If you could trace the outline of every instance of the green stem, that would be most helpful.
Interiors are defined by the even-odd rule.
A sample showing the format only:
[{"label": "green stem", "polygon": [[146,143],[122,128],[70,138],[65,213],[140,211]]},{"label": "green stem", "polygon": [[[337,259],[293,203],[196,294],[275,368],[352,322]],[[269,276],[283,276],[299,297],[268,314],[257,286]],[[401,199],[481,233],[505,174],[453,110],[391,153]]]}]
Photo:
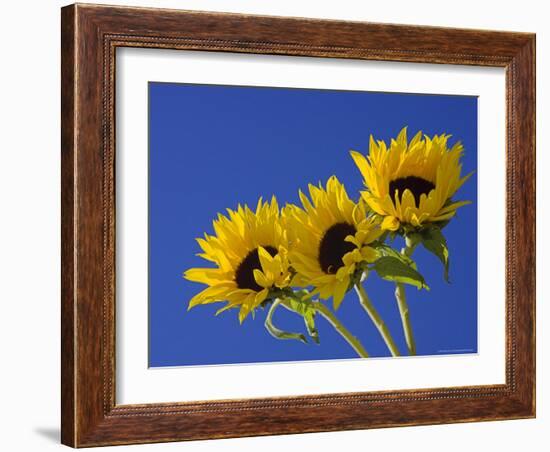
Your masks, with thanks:
[{"label": "green stem", "polygon": [[386,324],[372,303],[361,283],[356,283],[355,288],[358,295],[361,305],[367,313],[375,325],[385,342],[393,357],[401,355],[394,341]]},{"label": "green stem", "polygon": [[[358,338],[353,335],[342,323],[330,309],[321,302],[312,302],[315,310],[328,321],[343,338],[356,352],[360,357],[365,358],[369,357],[368,353],[361,343]],[[279,299],[280,301],[280,305],[292,312],[300,314],[300,313],[294,310],[284,298]],[[289,295],[285,295],[291,297],[298,301],[302,301],[295,294]]]},{"label": "green stem", "polygon": [[357,353],[360,357],[368,359],[369,355],[363,346],[358,339],[347,330],[333,312],[320,302],[315,302],[315,308],[335,329],[348,343]]},{"label": "green stem", "polygon": [[[403,329],[408,349],[409,355],[416,355],[416,347],[409,315],[409,308],[407,303],[404,284],[400,283],[396,283],[395,295],[399,310]],[[406,237],[405,241],[406,245],[402,249],[400,253],[408,257],[411,256],[418,242],[410,237]]]},{"label": "green stem", "polygon": [[[369,355],[361,343],[342,323],[330,309],[320,302],[315,302],[314,305],[316,311],[323,316],[346,341],[356,352],[361,358],[368,358]],[[290,311],[296,312],[284,301],[280,304]]]}]

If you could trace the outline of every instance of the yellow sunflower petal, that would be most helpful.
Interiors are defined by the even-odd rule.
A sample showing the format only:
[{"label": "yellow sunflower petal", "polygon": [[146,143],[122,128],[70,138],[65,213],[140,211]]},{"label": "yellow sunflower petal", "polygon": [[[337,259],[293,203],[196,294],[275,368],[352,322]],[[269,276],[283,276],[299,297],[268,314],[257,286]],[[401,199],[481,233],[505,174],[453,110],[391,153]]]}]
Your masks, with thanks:
[{"label": "yellow sunflower petal", "polygon": [[382,230],[396,231],[400,226],[399,220],[395,217],[391,216],[386,216],[383,221],[381,225]]},{"label": "yellow sunflower petal", "polygon": [[253,275],[255,280],[258,285],[264,288],[270,287],[271,285],[269,280],[263,272],[258,269],[254,269],[253,271]]},{"label": "yellow sunflower petal", "polygon": [[[240,307],[239,318],[241,322],[267,297],[270,288],[275,284],[281,289],[290,283],[289,263],[287,254],[288,246],[287,230],[284,226],[276,198],[272,197],[269,203],[260,198],[254,210],[245,205],[239,205],[236,210],[228,209],[226,215],[219,213],[213,223],[214,235],[204,234],[204,238],[196,239],[202,251],[199,255],[216,266],[211,268],[190,268],[184,274],[185,279],[207,285],[205,289],[193,297],[189,303],[189,307],[220,301],[228,301],[227,307]],[[221,308],[220,313],[227,309]]]},{"label": "yellow sunflower petal", "polygon": [[349,285],[349,278],[345,278],[336,283],[334,290],[333,299],[333,306],[336,311],[340,306],[346,293],[347,289]]},{"label": "yellow sunflower petal", "polygon": [[[471,174],[461,177],[462,166],[460,160],[464,151],[462,144],[458,142],[449,149],[449,134],[436,135],[432,137],[417,132],[410,142],[407,142],[407,128],[403,127],[396,138],[391,140],[388,147],[384,141],[377,141],[370,135],[369,154],[365,156],[356,151],[351,151],[351,155],[363,178],[365,190],[360,193],[363,199],[374,212],[384,218],[382,229],[393,231],[398,229],[400,224],[409,224],[420,229],[427,223],[450,218],[451,211],[456,209],[445,205]],[[457,203],[456,208],[463,206]]]},{"label": "yellow sunflower petal", "polygon": [[361,253],[362,257],[366,262],[371,263],[377,260],[379,256],[379,254],[377,250],[371,247],[366,246],[361,249]]},{"label": "yellow sunflower petal", "polygon": [[[284,209],[285,224],[291,237],[288,258],[292,267],[298,273],[292,277],[291,286],[311,288],[313,293],[318,293],[319,298],[326,300],[332,297],[339,306],[349,285],[351,275],[355,272],[357,266],[364,258],[360,251],[364,244],[373,241],[383,233],[379,227],[379,220],[367,217],[368,208],[364,201],[354,202],[348,195],[344,187],[336,177],[332,176],[325,185],[309,186],[309,198],[301,193],[302,208],[295,206],[291,209]],[[338,249],[344,249],[345,253],[339,255]]]}]

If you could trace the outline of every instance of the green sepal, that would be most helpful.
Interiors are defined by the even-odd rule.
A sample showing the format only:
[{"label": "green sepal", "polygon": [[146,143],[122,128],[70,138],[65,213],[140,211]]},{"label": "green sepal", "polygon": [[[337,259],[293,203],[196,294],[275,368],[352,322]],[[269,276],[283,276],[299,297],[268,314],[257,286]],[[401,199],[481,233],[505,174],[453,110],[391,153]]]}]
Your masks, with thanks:
[{"label": "green sepal", "polygon": [[447,283],[449,283],[449,266],[450,264],[449,253],[446,240],[439,227],[431,227],[424,230],[421,235],[421,242],[426,250],[427,250],[436,256],[441,262],[444,268],[444,278]]},{"label": "green sepal", "polygon": [[284,340],[298,340],[304,343],[307,343],[307,339],[303,334],[299,333],[290,332],[284,331],[280,329],[273,325],[272,320],[273,315],[275,311],[280,304],[282,300],[275,300],[271,306],[266,317],[264,324],[267,330],[274,338]]},{"label": "green sepal", "polygon": [[423,288],[429,291],[429,287],[426,283],[423,277],[406,259],[411,259],[404,256],[399,257],[387,255],[381,257],[373,264],[372,269],[383,279],[394,282],[412,285],[418,288],[419,290]]}]

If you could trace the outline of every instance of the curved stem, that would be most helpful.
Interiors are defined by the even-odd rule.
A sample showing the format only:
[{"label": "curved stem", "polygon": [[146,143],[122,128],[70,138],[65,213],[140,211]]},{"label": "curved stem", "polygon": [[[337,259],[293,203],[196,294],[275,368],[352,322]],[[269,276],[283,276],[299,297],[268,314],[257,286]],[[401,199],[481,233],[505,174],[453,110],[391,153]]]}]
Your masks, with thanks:
[{"label": "curved stem", "polygon": [[361,305],[367,313],[375,325],[385,342],[393,357],[401,355],[393,339],[387,326],[378,312],[372,303],[361,283],[356,283],[355,288],[358,295]]},{"label": "curved stem", "polygon": [[[416,347],[411,325],[408,306],[406,298],[405,289],[404,285],[401,283],[396,283],[395,295],[398,306],[409,355],[416,355]],[[402,254],[410,258],[417,244],[417,242],[406,236],[406,246],[401,251]]]},{"label": "curved stem", "polygon": [[350,333],[330,309],[320,302],[314,304],[316,311],[320,313],[335,329],[348,343],[356,352],[361,358],[366,358],[370,356],[358,339]]},{"label": "curved stem", "polygon": [[300,333],[289,332],[281,330],[274,325],[272,319],[275,311],[279,305],[284,306],[288,309],[281,298],[276,298],[270,308],[265,319],[265,326],[268,332],[274,337],[278,339],[290,339],[299,340],[304,343],[308,343],[304,335]]}]

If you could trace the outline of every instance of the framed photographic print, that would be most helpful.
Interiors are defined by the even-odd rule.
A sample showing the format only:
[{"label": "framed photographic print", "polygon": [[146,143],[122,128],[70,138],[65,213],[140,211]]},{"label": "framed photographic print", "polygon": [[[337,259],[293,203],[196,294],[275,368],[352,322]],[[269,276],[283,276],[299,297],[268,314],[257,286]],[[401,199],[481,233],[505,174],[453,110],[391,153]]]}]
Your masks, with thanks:
[{"label": "framed photographic print", "polygon": [[62,443],[77,447],[535,417],[535,38],[532,34],[75,4],[62,9]]}]

